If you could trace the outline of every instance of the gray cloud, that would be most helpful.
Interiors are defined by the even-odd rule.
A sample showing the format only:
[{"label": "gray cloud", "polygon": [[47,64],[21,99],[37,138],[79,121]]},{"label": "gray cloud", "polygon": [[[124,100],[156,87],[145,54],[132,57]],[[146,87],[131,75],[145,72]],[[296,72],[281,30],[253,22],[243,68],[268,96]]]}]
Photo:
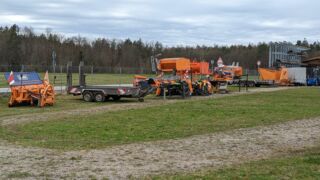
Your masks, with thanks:
[{"label": "gray cloud", "polygon": [[105,0],[107,1],[97,0],[88,1],[82,0],[31,0],[23,2],[19,0],[2,0],[0,7],[0,26],[11,25],[15,23],[21,26],[31,26],[38,32],[44,32],[45,28],[52,28],[54,32],[64,34],[70,36],[79,34],[91,38],[103,37],[121,39],[128,38],[137,39],[141,38],[147,41],[160,41],[167,45],[228,44],[243,44],[254,43],[263,41],[267,42],[272,41],[294,41],[305,38],[311,41],[315,41],[320,39],[320,21],[317,15],[320,2],[316,0],[303,1],[293,0],[285,0],[281,1],[271,0],[230,0],[226,1],[216,0],[178,0],[174,1],[164,0]]}]

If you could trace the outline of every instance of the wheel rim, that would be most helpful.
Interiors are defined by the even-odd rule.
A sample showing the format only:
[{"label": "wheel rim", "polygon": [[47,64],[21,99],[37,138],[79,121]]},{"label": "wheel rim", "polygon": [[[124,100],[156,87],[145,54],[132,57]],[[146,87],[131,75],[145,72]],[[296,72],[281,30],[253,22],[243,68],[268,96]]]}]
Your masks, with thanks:
[{"label": "wheel rim", "polygon": [[100,94],[98,94],[95,96],[95,100],[98,102],[101,102],[103,98],[104,97]]},{"label": "wheel rim", "polygon": [[86,101],[90,101],[91,99],[91,95],[89,94],[85,94],[84,97],[85,102]]}]

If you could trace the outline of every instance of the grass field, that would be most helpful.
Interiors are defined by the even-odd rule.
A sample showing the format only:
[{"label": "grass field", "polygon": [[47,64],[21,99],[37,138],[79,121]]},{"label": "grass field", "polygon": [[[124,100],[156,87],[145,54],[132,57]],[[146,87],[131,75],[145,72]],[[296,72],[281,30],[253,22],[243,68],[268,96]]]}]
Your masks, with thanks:
[{"label": "grass field", "polygon": [[23,106],[11,108],[8,108],[7,102],[9,97],[0,95],[0,109],[1,109],[0,113],[0,117],[2,117],[14,115],[29,114],[33,113],[39,115],[42,113],[47,112],[55,112],[60,113],[67,110],[77,108],[88,108],[96,106],[100,105],[96,103],[86,103],[82,101],[80,96],[75,97],[73,96],[58,95],[56,98],[56,103],[55,105],[51,107],[39,108],[37,107]]},{"label": "grass field", "polygon": [[204,179],[262,179],[270,179],[274,180],[281,179],[320,179],[320,146],[317,147],[309,150],[305,150],[301,152],[293,152],[285,157],[276,158],[243,164],[234,167],[217,170],[210,170],[200,171],[192,173],[184,173],[173,175],[149,177],[145,179],[155,179],[153,180],[162,179],[181,180]]},{"label": "grass field", "polygon": [[[219,99],[211,99],[195,101],[180,102],[168,105],[155,107],[147,107],[143,109],[112,112],[103,112],[92,115],[80,116],[76,116],[70,118],[56,119],[52,116],[49,121],[43,122],[33,122],[22,125],[16,125],[3,128],[0,137],[10,141],[28,145],[59,149],[78,149],[99,148],[113,145],[136,142],[187,137],[193,135],[211,133],[215,132],[241,128],[272,124],[286,121],[320,116],[320,101],[314,101],[319,98],[319,88],[300,88],[275,92],[254,94],[231,97],[226,97]],[[77,101],[69,101],[70,105],[66,101],[63,106],[66,108],[77,106],[77,108],[83,108],[87,103],[83,106]],[[55,108],[60,109],[62,113],[64,108],[57,104]],[[98,105],[90,102],[88,106],[93,106]]]}]

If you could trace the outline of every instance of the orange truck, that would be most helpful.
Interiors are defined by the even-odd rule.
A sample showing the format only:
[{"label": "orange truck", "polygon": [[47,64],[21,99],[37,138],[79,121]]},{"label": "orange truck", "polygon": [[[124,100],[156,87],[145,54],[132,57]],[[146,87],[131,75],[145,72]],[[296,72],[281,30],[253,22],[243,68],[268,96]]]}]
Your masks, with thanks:
[{"label": "orange truck", "polygon": [[40,107],[43,107],[47,105],[53,105],[55,102],[55,92],[53,86],[49,82],[48,74],[47,72],[43,81],[42,81],[39,76],[36,72],[10,72],[5,73],[5,77],[9,84],[11,92],[11,95],[8,102],[8,106],[11,107],[25,104],[36,105]]}]

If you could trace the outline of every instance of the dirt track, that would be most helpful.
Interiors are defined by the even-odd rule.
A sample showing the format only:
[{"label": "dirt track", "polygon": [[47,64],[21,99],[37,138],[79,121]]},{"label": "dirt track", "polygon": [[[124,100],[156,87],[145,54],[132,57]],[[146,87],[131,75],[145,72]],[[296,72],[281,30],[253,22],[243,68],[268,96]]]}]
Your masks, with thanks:
[{"label": "dirt track", "polygon": [[47,177],[52,178],[80,178],[87,179],[92,175],[97,178],[107,177],[113,179],[121,179],[131,177],[139,177],[143,176],[163,173],[182,172],[187,172],[203,168],[218,168],[225,166],[283,155],[291,151],[299,150],[320,145],[320,118],[315,119],[295,121],[269,126],[235,130],[227,132],[195,136],[183,139],[159,141],[153,142],[124,145],[98,150],[80,151],[60,152],[52,150],[36,148],[26,148],[8,144],[0,140],[0,179],[5,178],[12,172],[28,172],[30,179]]},{"label": "dirt track", "polygon": [[[190,99],[183,100],[181,99],[175,99],[161,100],[161,98],[153,99],[148,99],[143,103],[137,102],[119,103],[111,104],[95,107],[84,109],[75,109],[62,112],[61,111],[57,112],[41,113],[41,116],[34,116],[34,114],[17,115],[6,117],[0,118],[0,125],[3,126],[16,124],[25,123],[33,121],[44,121],[54,118],[59,119],[76,115],[88,115],[100,112],[116,111],[121,110],[135,109],[139,109],[148,107],[159,106],[179,102],[196,100],[205,99],[212,99],[224,97],[229,96],[234,96],[248,94],[263,92],[269,92],[283,90],[288,89],[289,87],[279,87],[277,88],[263,88],[253,89],[248,92],[242,91],[244,92],[236,92],[229,94],[216,94],[212,96],[200,97],[193,97]],[[295,87],[290,87],[291,88]]]}]

